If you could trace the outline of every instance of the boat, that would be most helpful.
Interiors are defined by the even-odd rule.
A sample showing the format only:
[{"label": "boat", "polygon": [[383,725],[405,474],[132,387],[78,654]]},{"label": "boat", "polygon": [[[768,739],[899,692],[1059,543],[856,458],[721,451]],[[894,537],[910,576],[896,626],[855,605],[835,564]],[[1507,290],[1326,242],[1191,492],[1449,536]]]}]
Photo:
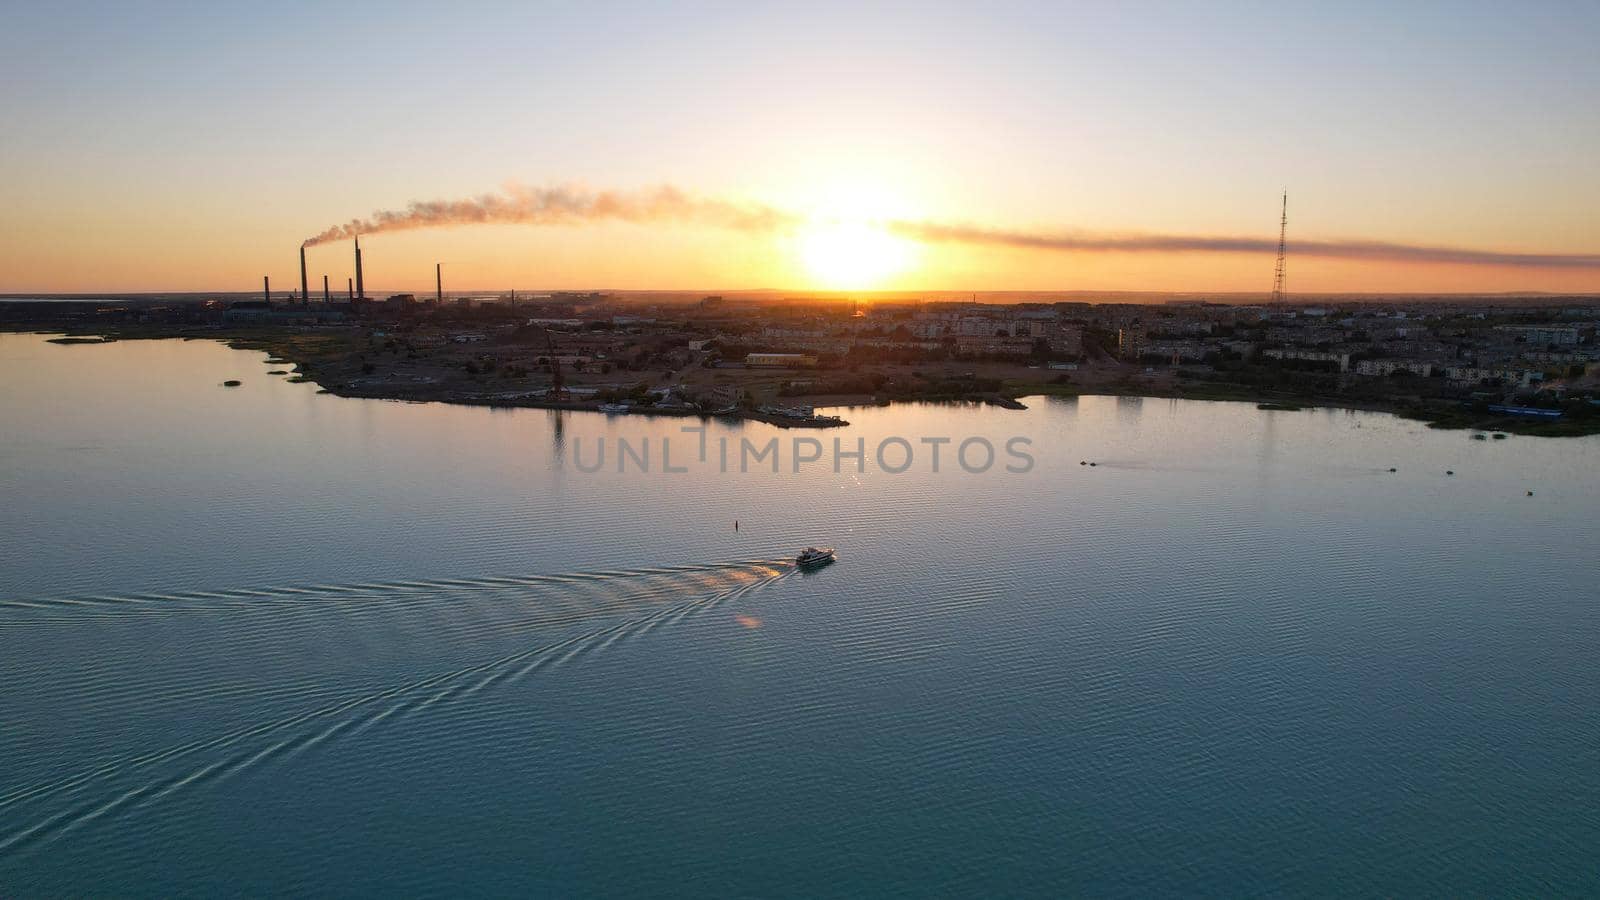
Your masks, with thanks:
[{"label": "boat", "polygon": [[630,409],[630,405],[625,403],[603,403],[598,406],[599,411],[606,413],[627,413]]},{"label": "boat", "polygon": [[807,547],[796,556],[796,564],[802,567],[820,565],[834,560],[835,552],[833,548],[825,548]]}]

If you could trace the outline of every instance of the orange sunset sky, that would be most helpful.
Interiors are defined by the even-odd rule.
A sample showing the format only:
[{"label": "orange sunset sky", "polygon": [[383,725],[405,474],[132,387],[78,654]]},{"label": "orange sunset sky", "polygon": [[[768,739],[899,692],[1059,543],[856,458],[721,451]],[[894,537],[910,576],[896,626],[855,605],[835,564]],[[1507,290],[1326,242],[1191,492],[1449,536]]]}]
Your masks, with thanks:
[{"label": "orange sunset sky", "polygon": [[[782,224],[754,229],[680,216],[447,225],[364,236],[369,289],[428,290],[442,260],[448,289],[1124,290],[1267,291],[1273,250],[1067,249],[964,240],[924,240],[894,223],[935,224],[1026,236],[1233,238],[1276,244],[1281,191],[1289,191],[1290,292],[1600,291],[1600,57],[1581,38],[1595,32],[1596,7],[1530,16],[1485,6],[1440,17],[1421,5],[1268,10],[1248,5],[789,7],[627,5],[421,9],[230,6],[152,13],[110,3],[78,18],[21,10],[0,39],[7,138],[0,146],[0,292],[255,291],[265,273],[284,291],[296,283],[299,242],[334,226],[420,201],[450,201],[524,188],[639,195],[667,186],[699,201],[781,212]],[[310,272],[342,286],[351,269],[348,240],[308,248]],[[1520,265],[1406,258],[1413,246],[1533,255]],[[1312,240],[1399,245],[1378,259],[1318,255],[1295,245]]]}]

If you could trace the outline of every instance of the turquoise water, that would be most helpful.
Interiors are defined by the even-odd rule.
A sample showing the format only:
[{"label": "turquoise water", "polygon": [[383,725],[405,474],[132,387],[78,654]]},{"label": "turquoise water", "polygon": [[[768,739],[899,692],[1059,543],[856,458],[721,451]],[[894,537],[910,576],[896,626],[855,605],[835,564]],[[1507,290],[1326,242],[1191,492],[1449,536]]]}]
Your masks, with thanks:
[{"label": "turquoise water", "polygon": [[[1379,414],[1124,398],[1030,399],[1028,411],[936,405],[842,410],[851,427],[823,434],[823,460],[792,469],[793,434],[757,424],[711,423],[702,465],[692,421],[345,400],[267,374],[263,356],[201,341],[58,347],[35,336],[0,335],[0,891],[4,896],[237,894],[1223,894],[1596,894],[1600,830],[1600,561],[1600,440],[1479,440]],[[781,466],[719,471],[717,443],[777,437]],[[977,436],[998,450],[994,467],[974,475],[951,463],[957,444]],[[884,472],[873,449],[899,435],[915,453],[905,473]],[[812,573],[788,562],[808,543],[838,546],[839,562]],[[616,440],[651,445],[651,471],[616,471]],[[832,438],[868,447],[865,471],[832,466]],[[1033,469],[1007,473],[1006,441],[1021,437]],[[923,439],[951,438],[935,474]],[[612,453],[601,471],[582,472],[602,439]],[[685,472],[661,471],[661,439]]]}]

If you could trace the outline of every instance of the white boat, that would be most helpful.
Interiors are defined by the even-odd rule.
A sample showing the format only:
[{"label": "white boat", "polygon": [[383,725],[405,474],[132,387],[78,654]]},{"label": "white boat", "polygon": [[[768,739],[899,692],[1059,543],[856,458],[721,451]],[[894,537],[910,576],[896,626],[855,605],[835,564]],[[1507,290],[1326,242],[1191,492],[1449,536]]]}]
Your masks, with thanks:
[{"label": "white boat", "polygon": [[603,403],[598,406],[599,411],[606,413],[627,413],[630,409],[630,405],[625,403]]},{"label": "white boat", "polygon": [[796,556],[796,563],[800,566],[811,566],[833,561],[835,556],[834,548],[825,548],[807,547]]}]

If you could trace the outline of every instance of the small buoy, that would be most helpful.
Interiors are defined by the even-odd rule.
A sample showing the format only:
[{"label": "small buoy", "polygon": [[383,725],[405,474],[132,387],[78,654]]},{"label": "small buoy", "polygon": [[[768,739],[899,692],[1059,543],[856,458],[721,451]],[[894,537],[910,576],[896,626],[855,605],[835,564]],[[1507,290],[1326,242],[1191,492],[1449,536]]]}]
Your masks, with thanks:
[{"label": "small buoy", "polygon": [[1452,476],[1455,474],[1453,470],[1447,470],[1446,473],[1447,476]]},{"label": "small buoy", "polygon": [[1080,467],[1081,466],[1087,465],[1087,461],[1083,461],[1081,459],[1080,463]]},{"label": "small buoy", "polygon": [[1393,473],[1397,472],[1397,468],[1393,467],[1391,467],[1387,470],[1391,473]]},{"label": "small buoy", "polygon": [[1531,497],[1535,494],[1532,490],[1527,490],[1526,495]]},{"label": "small buoy", "polygon": [[1093,462],[1091,462],[1087,464],[1092,467],[1097,466],[1097,463]]}]

